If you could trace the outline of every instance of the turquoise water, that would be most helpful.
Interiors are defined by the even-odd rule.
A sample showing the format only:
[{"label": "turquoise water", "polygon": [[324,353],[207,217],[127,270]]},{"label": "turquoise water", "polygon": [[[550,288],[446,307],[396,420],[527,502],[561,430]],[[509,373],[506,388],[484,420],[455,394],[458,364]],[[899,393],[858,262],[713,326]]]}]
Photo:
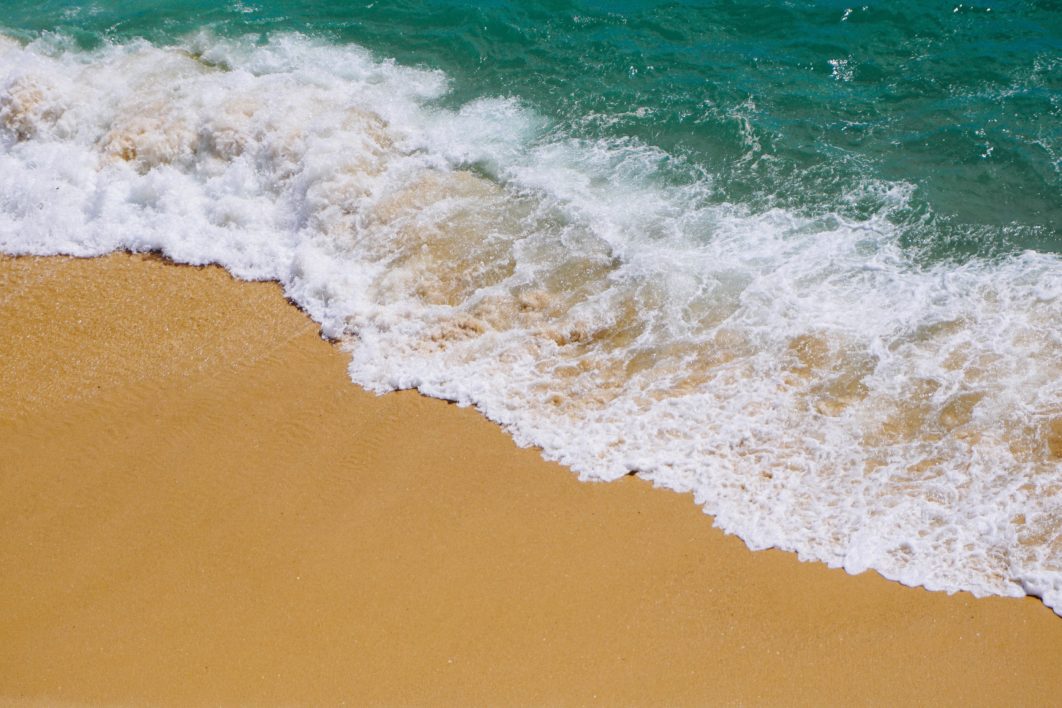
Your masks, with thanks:
[{"label": "turquoise water", "polygon": [[589,138],[634,138],[662,148],[680,163],[668,170],[670,180],[698,179],[689,172],[711,174],[714,200],[745,203],[757,210],[779,205],[811,214],[830,210],[861,219],[888,207],[877,190],[865,188],[872,181],[902,182],[915,188],[909,200],[888,213],[910,251],[933,258],[1004,253],[1022,249],[1062,252],[1062,7],[1057,2],[1004,0],[977,4],[894,1],[855,5],[842,2],[543,2],[519,3],[287,1],[79,2],[9,0],[0,11],[0,25],[27,37],[43,31],[73,35],[84,47],[141,36],[160,44],[205,28],[227,36],[295,31],[337,42],[352,42],[403,63],[445,70],[453,83],[445,102],[456,106],[478,96],[514,96],[547,118],[553,130]]},{"label": "turquoise water", "polygon": [[93,256],[120,250],[160,252],[176,262],[222,265],[239,278],[275,281],[350,357],[350,379],[375,392],[407,388],[476,407],[515,437],[589,480],[612,481],[631,473],[694,497],[719,526],[756,548],[777,547],[857,573],[872,568],[892,579],[937,590],[1039,597],[1062,614],[1062,18],[1058,3],[1011,1],[987,4],[738,2],[470,4],[423,2],[62,3],[13,1],[0,8],[0,253]]}]

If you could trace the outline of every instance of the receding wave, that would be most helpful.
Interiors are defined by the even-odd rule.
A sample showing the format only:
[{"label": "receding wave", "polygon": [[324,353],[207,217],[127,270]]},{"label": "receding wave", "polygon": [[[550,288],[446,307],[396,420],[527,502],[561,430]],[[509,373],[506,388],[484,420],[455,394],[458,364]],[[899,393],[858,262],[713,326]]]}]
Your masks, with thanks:
[{"label": "receding wave", "polygon": [[455,110],[440,108],[448,77],[375,59],[360,48],[332,46],[296,35],[275,36],[268,44],[201,36],[167,48],[136,42],[83,52],[52,36],[27,44],[0,38],[0,249],[9,253],[96,255],[119,249],[157,250],[182,263],[219,263],[243,279],[273,279],[351,353],[351,379],[375,391],[406,388],[476,406],[525,445],[534,445],[588,479],[611,480],[633,471],[661,486],[692,493],[721,527],[757,548],[776,546],[856,572],[871,568],[907,584],[985,594],[1036,594],[1058,610],[1062,602],[1062,258],[1031,251],[1001,259],[925,264],[905,254],[888,214],[908,201],[911,185],[869,181],[860,188],[884,206],[866,219],[760,210],[716,199],[711,175],[639,140],[582,140],[556,131],[514,98],[483,98]]}]

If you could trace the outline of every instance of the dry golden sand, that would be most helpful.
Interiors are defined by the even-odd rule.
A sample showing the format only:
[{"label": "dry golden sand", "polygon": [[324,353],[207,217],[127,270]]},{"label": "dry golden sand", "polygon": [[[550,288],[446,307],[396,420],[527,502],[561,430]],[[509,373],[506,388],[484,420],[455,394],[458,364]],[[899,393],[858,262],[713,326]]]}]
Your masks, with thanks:
[{"label": "dry golden sand", "polygon": [[315,325],[284,300],[276,284],[235,282],[219,269],[175,267],[152,258],[118,255],[96,260],[0,258],[0,696],[13,702],[178,704],[407,703],[557,703],[850,702],[1045,703],[1062,701],[1062,621],[1034,599],[976,599],[908,589],[871,574],[855,577],[777,551],[750,553],[739,540],[721,534],[687,497],[658,490],[634,478],[607,485],[579,483],[571,473],[521,448],[475,412],[407,393],[375,397],[348,383],[343,353],[319,338]]}]

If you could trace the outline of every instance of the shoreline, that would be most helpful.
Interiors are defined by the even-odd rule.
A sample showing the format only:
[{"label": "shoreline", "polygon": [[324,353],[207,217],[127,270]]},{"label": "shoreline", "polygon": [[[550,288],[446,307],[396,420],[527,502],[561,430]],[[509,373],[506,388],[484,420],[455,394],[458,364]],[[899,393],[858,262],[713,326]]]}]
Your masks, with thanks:
[{"label": "shoreline", "polygon": [[153,256],[118,254],[91,260],[0,256],[0,350],[0,449],[11,451],[0,481],[0,620],[0,701],[108,703],[520,703],[870,702],[1047,702],[1062,684],[1062,621],[1037,599],[975,598],[908,588],[870,572],[855,577],[777,550],[750,552],[738,538],[722,534],[690,499],[629,477],[610,484],[580,483],[570,471],[522,448],[477,412],[406,391],[378,397],[350,384],[344,354],[271,283],[238,282],[218,267],[177,266]]}]

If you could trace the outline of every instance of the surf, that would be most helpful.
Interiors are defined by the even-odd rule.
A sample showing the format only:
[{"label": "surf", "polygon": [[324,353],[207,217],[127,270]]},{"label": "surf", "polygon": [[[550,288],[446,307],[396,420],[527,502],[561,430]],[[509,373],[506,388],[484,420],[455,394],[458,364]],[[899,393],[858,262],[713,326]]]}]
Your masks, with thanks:
[{"label": "surf", "polygon": [[[718,175],[694,159],[630,136],[589,136],[552,120],[514,96],[483,96],[452,104],[452,78],[437,69],[403,66],[359,47],[291,33],[231,38],[201,32],[167,45],[135,39],[84,49],[60,35],[0,42],[0,250],[10,254],[94,256],[118,250],[159,252],[179,263],[218,263],[243,279],[274,280],[350,354],[350,379],[377,393],[408,388],[476,407],[515,437],[588,480],[609,481],[630,473],[693,496],[718,525],[755,548],[777,547],[856,573],[872,569],[903,583],[938,590],[1039,597],[1058,611],[1062,601],[1062,261],[1057,254],[1028,250],[959,260],[919,258],[904,242],[915,185],[870,177],[853,186],[834,209],[811,210],[727,199]],[[842,206],[869,197],[876,206],[859,215]]]}]

